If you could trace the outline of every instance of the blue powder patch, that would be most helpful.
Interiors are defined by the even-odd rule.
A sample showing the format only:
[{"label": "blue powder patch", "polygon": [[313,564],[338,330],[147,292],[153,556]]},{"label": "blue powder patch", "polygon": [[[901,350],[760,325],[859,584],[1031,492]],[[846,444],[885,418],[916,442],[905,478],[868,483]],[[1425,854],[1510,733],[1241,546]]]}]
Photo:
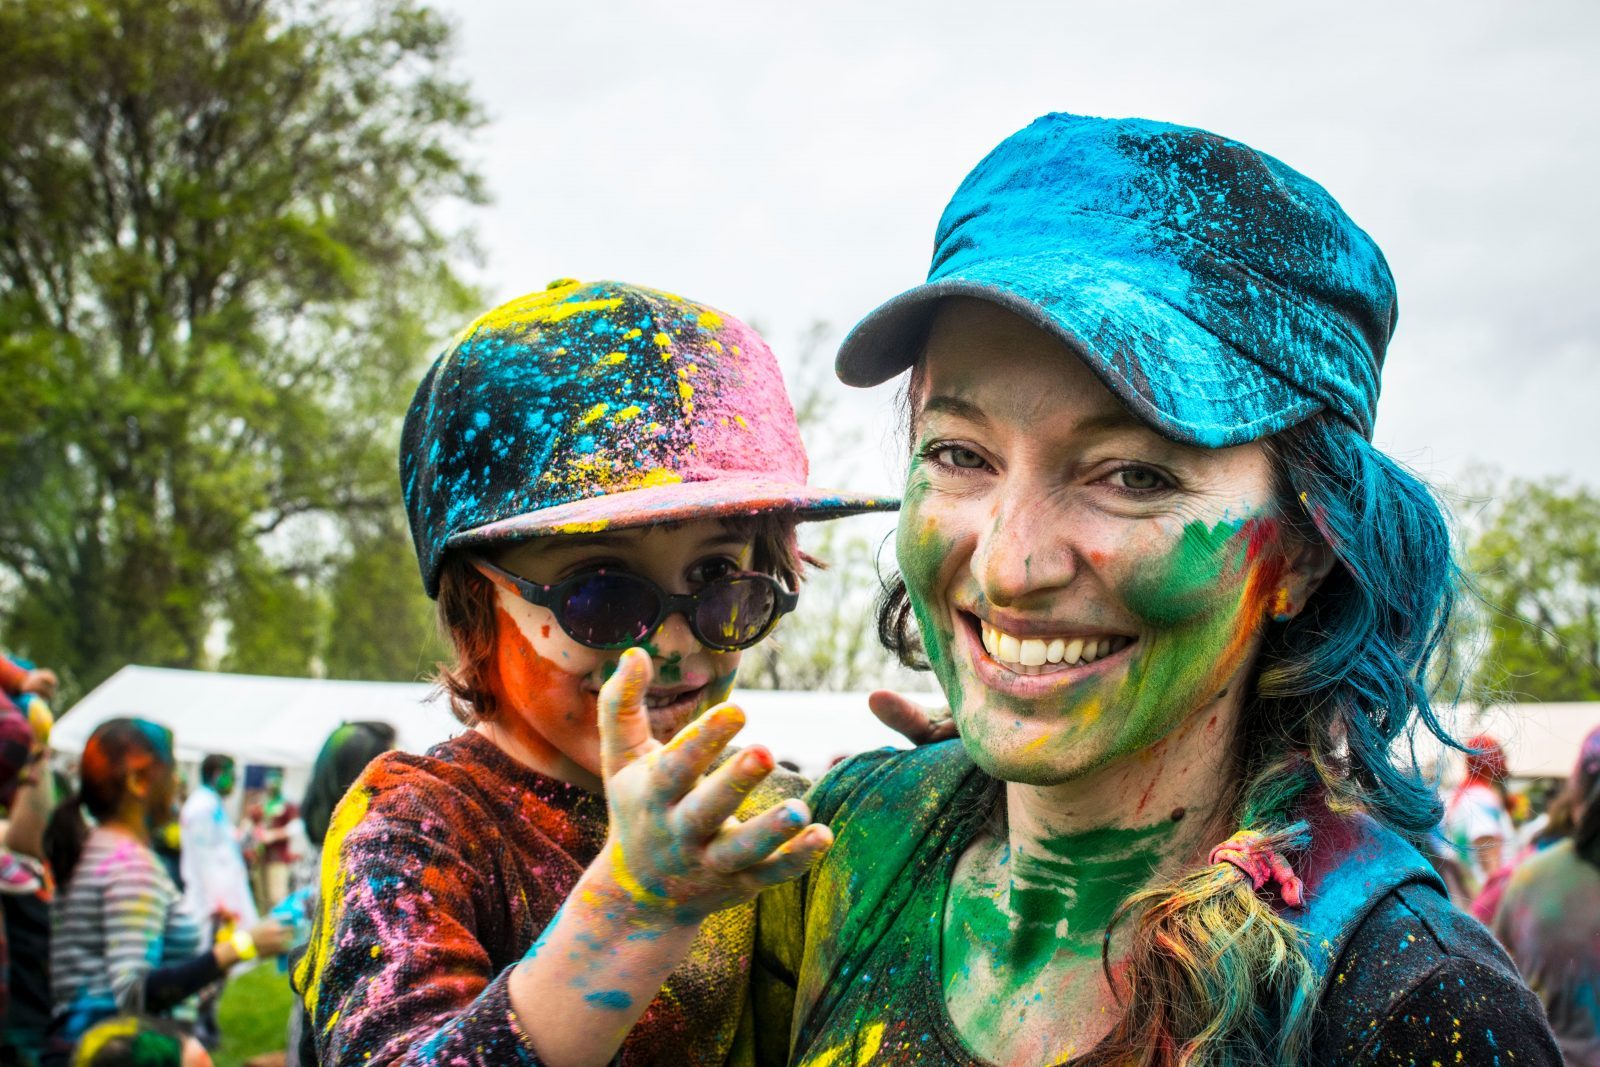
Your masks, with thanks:
[{"label": "blue powder patch", "polygon": [[613,989],[586,994],[585,1001],[607,1009],[620,1011],[630,1009],[633,1002],[631,996],[620,990]]}]

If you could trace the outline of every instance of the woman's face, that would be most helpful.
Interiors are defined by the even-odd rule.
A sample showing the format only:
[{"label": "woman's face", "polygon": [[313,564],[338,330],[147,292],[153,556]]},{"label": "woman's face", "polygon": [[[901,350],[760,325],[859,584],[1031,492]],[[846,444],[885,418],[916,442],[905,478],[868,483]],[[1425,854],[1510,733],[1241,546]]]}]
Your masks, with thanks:
[{"label": "woman's face", "polygon": [[914,405],[913,453],[899,526],[897,555],[925,644],[969,753],[985,771],[1007,780],[1039,784],[1067,781],[1152,745],[1200,711],[1237,700],[1269,612],[1302,602],[1312,587],[1302,562],[1320,554],[1289,545],[1277,520],[1269,459],[1260,443],[1209,451],[1170,442],[1139,423],[1070,350],[1046,333],[992,304],[946,300],[930,334]]},{"label": "woman's face", "polygon": [[[596,707],[599,688],[614,670],[622,651],[593,650],[565,634],[551,610],[529,603],[508,586],[496,583],[497,635],[490,684],[502,701],[500,724],[537,749],[549,746],[593,775],[600,775],[600,762]],[[720,576],[748,569],[752,545],[748,536],[734,534],[719,521],[705,520],[672,526],[534,539],[509,548],[495,560],[503,569],[537,583],[552,584],[591,570],[626,571],[652,580],[669,593],[691,593]],[[646,697],[654,736],[664,742],[704,710],[728,698],[741,653],[709,651],[694,636],[682,614],[670,616],[643,645],[652,655],[656,675]]]}]

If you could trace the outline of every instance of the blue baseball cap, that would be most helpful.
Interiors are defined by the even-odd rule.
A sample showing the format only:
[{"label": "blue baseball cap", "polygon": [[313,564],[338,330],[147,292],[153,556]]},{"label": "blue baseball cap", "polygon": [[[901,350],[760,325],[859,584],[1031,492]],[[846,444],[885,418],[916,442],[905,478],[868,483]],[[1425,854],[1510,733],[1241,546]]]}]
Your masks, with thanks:
[{"label": "blue baseball cap", "polygon": [[1207,447],[1229,446],[1265,437],[1326,409],[1370,439],[1384,355],[1398,316],[1394,282],[1380,249],[1321,186],[1263,152],[1207,131],[1141,119],[1105,119],[1050,113],[1003,141],[962,182],[940,219],[928,281],[878,306],[845,337],[835,367],[846,384],[866,387],[888,380],[916,362],[940,299],[972,296],[1004,306],[1068,344],[1135,415],[1170,439]]}]

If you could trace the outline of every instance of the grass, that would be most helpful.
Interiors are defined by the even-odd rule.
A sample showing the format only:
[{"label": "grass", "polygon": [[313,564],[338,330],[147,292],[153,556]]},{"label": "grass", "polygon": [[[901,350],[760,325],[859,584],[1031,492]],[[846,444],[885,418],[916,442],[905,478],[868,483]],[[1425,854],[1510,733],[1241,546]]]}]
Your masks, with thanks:
[{"label": "grass", "polygon": [[267,961],[248,972],[228,982],[219,1006],[219,1024],[224,1040],[214,1056],[216,1067],[240,1067],[249,1058],[265,1052],[285,1049],[286,1043],[286,1028],[293,997],[288,985],[288,976],[279,971],[275,961]]}]

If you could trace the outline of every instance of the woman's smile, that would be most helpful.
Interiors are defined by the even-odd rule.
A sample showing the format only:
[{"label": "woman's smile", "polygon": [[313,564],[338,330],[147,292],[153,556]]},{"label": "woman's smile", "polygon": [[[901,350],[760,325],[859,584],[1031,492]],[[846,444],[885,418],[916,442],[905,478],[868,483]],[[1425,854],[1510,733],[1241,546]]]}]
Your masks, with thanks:
[{"label": "woman's smile", "polygon": [[970,612],[958,611],[961,652],[985,686],[1021,697],[1041,696],[1125,669],[1136,639],[1128,635],[1045,623],[1026,628],[1014,624],[1004,629]]}]

